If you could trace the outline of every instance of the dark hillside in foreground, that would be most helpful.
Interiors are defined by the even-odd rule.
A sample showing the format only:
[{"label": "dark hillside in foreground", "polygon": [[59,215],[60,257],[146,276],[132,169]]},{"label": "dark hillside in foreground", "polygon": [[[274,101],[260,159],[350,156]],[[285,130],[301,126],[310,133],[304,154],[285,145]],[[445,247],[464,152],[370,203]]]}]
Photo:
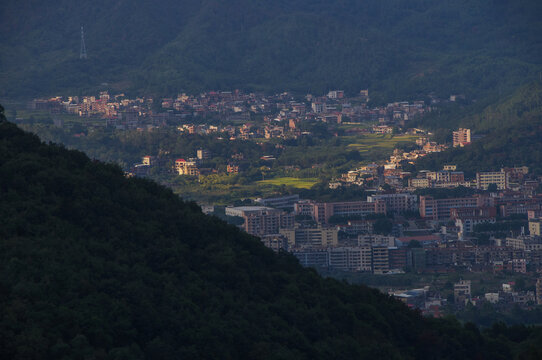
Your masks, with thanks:
[{"label": "dark hillside in foreground", "polygon": [[[442,97],[452,94],[466,94],[469,99],[481,98],[490,93],[505,93],[539,75],[542,68],[542,2],[529,0],[460,0],[438,1],[416,0],[351,0],[329,1],[299,0],[229,0],[139,0],[51,1],[5,0],[0,3],[0,97],[79,95],[111,86],[118,91],[172,96],[182,90],[193,92],[205,89],[230,90],[236,88],[271,91],[289,90],[319,94],[333,88],[345,89],[351,96],[368,87],[375,101],[387,101],[419,98],[433,92]],[[85,26],[88,60],[79,60],[81,24]]]},{"label": "dark hillside in foreground", "polygon": [[242,359],[508,359],[521,352],[536,359],[540,329],[495,327],[483,335],[473,326],[462,327],[455,321],[428,320],[375,290],[321,278],[315,271],[302,268],[292,256],[272,253],[257,240],[215,218],[203,215],[195,204],[184,202],[167,189],[149,181],[125,178],[119,168],[89,160],[83,153],[41,143],[37,137],[23,132],[0,116],[0,356],[5,359]]}]

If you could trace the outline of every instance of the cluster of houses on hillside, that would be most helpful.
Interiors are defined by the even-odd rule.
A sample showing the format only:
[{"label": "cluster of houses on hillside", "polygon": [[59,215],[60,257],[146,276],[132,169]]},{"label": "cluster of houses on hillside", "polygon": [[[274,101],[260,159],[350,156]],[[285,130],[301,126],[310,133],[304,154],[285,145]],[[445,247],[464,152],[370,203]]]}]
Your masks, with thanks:
[{"label": "cluster of houses on hillside", "polygon": [[[180,94],[175,98],[156,99],[149,97],[128,98],[123,94],[111,95],[105,90],[97,96],[61,96],[45,99],[34,99],[28,105],[29,109],[38,110],[47,110],[53,113],[69,113],[82,117],[103,119],[103,125],[121,129],[152,128],[158,126],[178,126],[182,123],[195,118],[213,118],[236,125],[225,128],[200,124],[186,124],[179,129],[191,133],[207,134],[214,132],[228,132],[232,136],[246,139],[251,137],[264,138],[300,136],[299,124],[304,121],[313,120],[330,123],[373,121],[380,123],[368,132],[385,133],[391,132],[393,125],[405,126],[411,119],[432,110],[423,101],[390,103],[385,106],[375,107],[368,107],[369,96],[368,90],[363,90],[355,97],[346,97],[341,90],[332,90],[325,96],[308,95],[303,98],[297,98],[288,92],[272,95],[253,93],[245,93],[239,90],[233,91],[211,91],[195,95]],[[255,126],[253,119],[259,114],[265,115],[263,125]]]}]

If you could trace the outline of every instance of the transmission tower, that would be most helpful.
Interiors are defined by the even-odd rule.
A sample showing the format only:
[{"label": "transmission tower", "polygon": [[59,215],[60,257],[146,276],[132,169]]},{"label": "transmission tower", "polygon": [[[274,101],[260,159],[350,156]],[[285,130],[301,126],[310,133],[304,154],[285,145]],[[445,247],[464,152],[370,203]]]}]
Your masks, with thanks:
[{"label": "transmission tower", "polygon": [[84,30],[82,25],[81,28],[81,40],[80,55],[80,59],[87,59],[87,54],[84,37]]}]

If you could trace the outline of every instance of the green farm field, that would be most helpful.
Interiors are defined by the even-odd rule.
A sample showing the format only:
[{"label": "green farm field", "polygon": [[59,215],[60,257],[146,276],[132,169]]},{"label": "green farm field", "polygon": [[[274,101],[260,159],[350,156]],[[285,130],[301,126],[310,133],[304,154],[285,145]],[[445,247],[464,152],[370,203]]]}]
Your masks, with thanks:
[{"label": "green farm field", "polygon": [[272,185],[279,186],[283,185],[301,189],[309,189],[319,181],[315,178],[305,178],[283,177],[258,181],[257,183],[260,185]]},{"label": "green farm field", "polygon": [[347,147],[351,149],[355,149],[361,152],[368,151],[375,148],[382,149],[393,149],[398,143],[405,142],[413,142],[420,136],[410,135],[381,135],[369,134],[371,135],[366,135],[360,138],[360,137],[355,138],[354,142],[350,143]]}]

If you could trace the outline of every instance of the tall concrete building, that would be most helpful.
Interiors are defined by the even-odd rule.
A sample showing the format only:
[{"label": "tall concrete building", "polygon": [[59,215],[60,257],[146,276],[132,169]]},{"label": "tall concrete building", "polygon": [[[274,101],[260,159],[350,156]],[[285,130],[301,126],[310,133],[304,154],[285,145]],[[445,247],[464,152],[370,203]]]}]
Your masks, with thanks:
[{"label": "tall concrete building", "polygon": [[530,219],[529,222],[529,232],[531,236],[540,236],[542,235],[541,228],[542,223],[542,219],[538,218],[540,219]]},{"label": "tall concrete building", "polygon": [[372,195],[367,197],[367,201],[370,203],[375,203],[382,200],[386,205],[386,210],[394,212],[414,211],[418,209],[418,200],[417,195],[406,193],[401,193],[397,194],[386,194]]},{"label": "tall concrete building", "polygon": [[191,160],[187,161],[184,159],[177,159],[175,162],[175,169],[179,175],[199,176],[199,170],[195,162]]},{"label": "tall concrete building", "polygon": [[287,229],[283,228],[279,232],[287,238],[289,247],[322,247],[337,246],[338,242],[338,229],[334,228],[317,227],[313,228],[296,227]]},{"label": "tall concrete building", "polygon": [[502,170],[498,172],[478,172],[476,175],[477,187],[478,189],[487,190],[490,184],[495,184],[498,190],[504,190],[508,189],[509,185],[509,173]]},{"label": "tall concrete building", "polygon": [[480,206],[481,199],[477,197],[454,198],[436,199],[431,196],[420,196],[420,214],[423,218],[435,220],[449,220],[451,216],[451,208],[474,208]]},{"label": "tall concrete building", "polygon": [[287,228],[293,228],[294,224],[294,215],[281,210],[260,206],[243,206],[239,207],[227,207],[224,213],[229,216],[235,216],[244,218],[244,223],[243,227],[246,232],[252,235],[259,236],[278,234],[280,229]]},{"label": "tall concrete building", "polygon": [[328,249],[329,257],[329,266],[335,269],[346,271],[371,271],[371,265],[372,259],[371,248],[363,247],[337,247]]},{"label": "tall concrete building", "polygon": [[206,149],[198,149],[197,152],[197,156],[198,160],[206,160],[210,158],[211,156],[211,152]]},{"label": "tall concrete building", "polygon": [[309,215],[317,222],[321,224],[327,224],[329,220],[332,216],[348,217],[355,216],[362,216],[375,213],[386,213],[387,210],[385,201],[381,200],[376,200],[372,202],[364,201],[336,202],[322,203],[311,201],[301,201],[295,204],[294,211],[296,215]]},{"label": "tall concrete building", "polygon": [[358,246],[365,246],[369,247],[374,246],[383,246],[392,247],[396,246],[396,238],[392,236],[376,235],[367,235],[363,234],[358,236]]},{"label": "tall concrete building", "polygon": [[469,280],[462,280],[457,283],[454,284],[454,299],[456,303],[463,303],[467,300],[470,300],[471,296],[471,281]]},{"label": "tall concrete building", "polygon": [[453,147],[462,147],[471,143],[471,130],[469,129],[459,128],[459,130],[453,132]]},{"label": "tall concrete building", "polygon": [[387,273],[390,269],[389,256],[389,250],[388,246],[372,246],[372,252],[373,274],[383,274]]}]

